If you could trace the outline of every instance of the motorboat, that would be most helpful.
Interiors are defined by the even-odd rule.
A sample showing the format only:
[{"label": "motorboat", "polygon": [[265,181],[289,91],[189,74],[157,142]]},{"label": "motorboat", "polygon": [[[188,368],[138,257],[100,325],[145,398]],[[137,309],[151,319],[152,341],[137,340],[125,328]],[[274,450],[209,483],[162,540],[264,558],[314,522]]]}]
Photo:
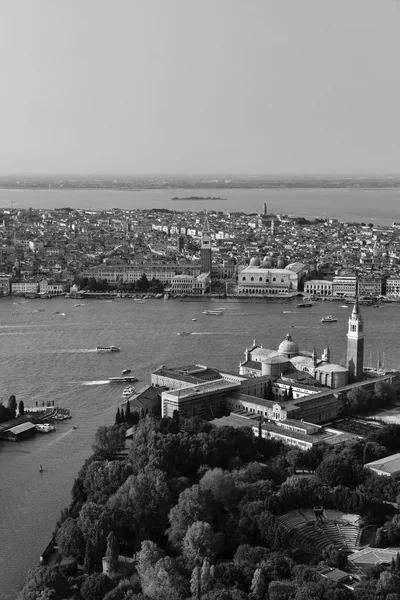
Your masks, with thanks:
[{"label": "motorboat", "polygon": [[202,311],[202,314],[209,315],[220,316],[224,313],[220,310],[204,310],[206,311]]},{"label": "motorboat", "polygon": [[120,350],[121,349],[115,346],[97,346],[96,349],[97,352],[119,352]]},{"label": "motorboat", "polygon": [[186,336],[191,335],[191,333],[189,332],[182,331],[184,332],[178,332],[177,335],[180,336]]},{"label": "motorboat", "polygon": [[41,424],[37,424],[35,427],[36,431],[44,433],[48,433],[53,431],[55,430],[55,426],[48,423],[45,423]]},{"label": "motorboat", "polygon": [[337,322],[338,319],[333,317],[332,315],[329,315],[321,318],[321,322],[326,323]]},{"label": "motorboat", "polygon": [[197,319],[195,318],[190,319],[193,321],[197,321]]},{"label": "motorboat", "polygon": [[130,368],[126,368],[122,370],[122,375],[126,375],[130,373],[131,373],[131,369]]},{"label": "motorboat", "polygon": [[313,304],[309,302],[304,302],[306,303],[302,303],[296,304],[296,308],[308,308],[313,306]]}]

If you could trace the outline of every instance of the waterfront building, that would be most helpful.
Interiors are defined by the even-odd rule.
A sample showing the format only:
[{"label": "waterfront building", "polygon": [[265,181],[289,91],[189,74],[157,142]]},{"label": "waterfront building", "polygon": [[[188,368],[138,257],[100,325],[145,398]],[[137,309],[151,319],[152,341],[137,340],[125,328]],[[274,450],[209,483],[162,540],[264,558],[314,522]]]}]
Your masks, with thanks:
[{"label": "waterfront building", "polygon": [[162,417],[172,417],[177,410],[182,417],[187,418],[197,416],[204,419],[209,419],[217,415],[225,405],[227,392],[238,389],[238,384],[229,382],[222,378],[212,381],[208,381],[194,385],[190,385],[177,389],[162,392]]},{"label": "waterfront building", "polygon": [[332,296],[333,282],[328,280],[310,280],[305,282],[304,287],[304,294],[312,296],[321,296],[323,297]]},{"label": "waterfront building", "polygon": [[387,276],[375,275],[370,275],[363,275],[359,276],[358,281],[358,293],[359,297],[377,297],[381,295],[385,292]]},{"label": "waterfront building", "polygon": [[10,294],[11,284],[11,280],[10,276],[6,275],[0,275],[0,296],[6,296]]},{"label": "waterfront building", "polygon": [[251,258],[249,266],[240,270],[238,274],[238,293],[241,294],[262,296],[271,295],[286,295],[297,292],[301,281],[305,275],[307,270],[305,264],[301,263],[291,263],[285,267],[282,259],[278,259],[277,268],[271,268],[271,257],[265,256],[262,263],[259,258]]},{"label": "waterfront building", "polygon": [[386,295],[388,296],[399,297],[400,295],[400,277],[399,275],[397,276],[393,276],[389,277],[386,281]]},{"label": "waterfront building", "polygon": [[211,273],[212,269],[211,262],[211,235],[209,223],[207,213],[205,217],[203,229],[201,236],[201,273]]},{"label": "waterfront building", "polygon": [[43,295],[47,295],[58,296],[65,294],[65,290],[63,285],[61,284],[57,284],[51,283],[47,280],[43,280],[39,282],[39,294]]},{"label": "waterfront building", "polygon": [[355,297],[357,293],[357,275],[340,275],[333,278],[332,295],[340,297]]},{"label": "waterfront building", "polygon": [[[240,364],[239,369],[240,374],[256,377],[263,375],[278,378],[284,376],[298,384],[302,382],[302,386],[298,393],[307,396],[307,384],[312,391],[317,386],[325,386],[333,389],[345,386],[348,382],[348,371],[346,367],[330,362],[330,350],[327,346],[319,358],[316,351],[300,351],[297,344],[288,333],[277,350],[264,348],[255,344],[245,351],[245,361]],[[299,382],[299,372],[304,374]]]},{"label": "waterfront building", "polygon": [[14,294],[37,294],[39,290],[39,283],[31,281],[24,281],[20,282],[11,282],[11,292]]},{"label": "waterfront building", "polygon": [[350,382],[360,381],[363,377],[364,347],[364,323],[359,308],[358,297],[356,301],[349,319],[348,326],[347,341],[347,363]]},{"label": "waterfront building", "polygon": [[170,293],[174,294],[194,294],[201,295],[206,293],[210,285],[210,273],[202,273],[196,277],[189,275],[182,274],[180,275],[176,275],[172,277]]}]

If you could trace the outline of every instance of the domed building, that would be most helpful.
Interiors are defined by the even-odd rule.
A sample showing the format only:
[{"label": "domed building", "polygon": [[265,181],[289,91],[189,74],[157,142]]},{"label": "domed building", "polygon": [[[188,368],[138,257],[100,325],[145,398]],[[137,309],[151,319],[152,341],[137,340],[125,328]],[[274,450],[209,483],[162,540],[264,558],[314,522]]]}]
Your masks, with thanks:
[{"label": "domed building", "polygon": [[250,375],[254,377],[267,376],[279,378],[283,377],[303,382],[310,386],[334,388],[343,387],[349,383],[349,372],[347,368],[341,365],[330,362],[330,351],[328,345],[319,358],[314,347],[312,352],[300,350],[297,342],[293,340],[289,332],[280,344],[277,350],[264,348],[253,343],[253,346],[245,351],[245,361],[240,364],[239,371],[241,375]]}]

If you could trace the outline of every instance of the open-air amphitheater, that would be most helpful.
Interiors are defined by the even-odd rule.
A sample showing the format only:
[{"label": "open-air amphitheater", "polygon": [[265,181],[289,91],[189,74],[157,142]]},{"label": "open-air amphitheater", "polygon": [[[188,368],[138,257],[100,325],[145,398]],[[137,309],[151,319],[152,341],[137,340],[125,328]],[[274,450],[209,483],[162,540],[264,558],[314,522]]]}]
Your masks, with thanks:
[{"label": "open-air amphitheater", "polygon": [[347,514],[334,510],[324,509],[320,506],[313,509],[299,509],[291,511],[277,518],[282,525],[286,530],[290,531],[293,544],[300,550],[314,554],[320,554],[324,548],[330,545],[334,545],[339,549],[348,554],[358,551],[361,547],[361,538],[362,534],[361,521],[359,515],[351,514]]}]

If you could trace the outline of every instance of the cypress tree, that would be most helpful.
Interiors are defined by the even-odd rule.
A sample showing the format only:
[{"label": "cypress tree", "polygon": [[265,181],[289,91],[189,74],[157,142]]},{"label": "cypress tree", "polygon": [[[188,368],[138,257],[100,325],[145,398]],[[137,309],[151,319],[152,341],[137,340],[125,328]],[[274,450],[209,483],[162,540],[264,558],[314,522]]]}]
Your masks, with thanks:
[{"label": "cypress tree", "polygon": [[11,418],[15,418],[17,406],[16,398],[14,394],[13,394],[9,397],[8,401],[8,405],[7,407],[10,412],[10,416]]},{"label": "cypress tree", "polygon": [[96,569],[96,562],[94,549],[90,538],[88,538],[86,543],[84,560],[83,569],[85,573],[90,574],[94,573]]},{"label": "cypress tree", "polygon": [[199,566],[195,566],[192,572],[192,574],[190,582],[190,588],[192,596],[193,599],[198,600],[199,600],[201,592],[200,568]]},{"label": "cypress tree", "polygon": [[109,575],[114,575],[118,573],[119,569],[119,564],[118,560],[119,552],[119,547],[118,542],[113,532],[110,532],[107,538],[107,543],[106,560],[108,568]]},{"label": "cypress tree", "polygon": [[131,414],[130,409],[130,402],[128,398],[126,405],[125,419],[127,423],[130,423]]},{"label": "cypress tree", "polygon": [[286,389],[285,389],[283,397],[283,402],[287,401],[288,399],[288,393]]},{"label": "cypress tree", "polygon": [[121,418],[120,411],[119,407],[118,407],[115,418],[115,425],[119,425],[121,422]]},{"label": "cypress tree", "polygon": [[289,388],[288,394],[288,398],[289,400],[293,400],[293,390],[291,385]]},{"label": "cypress tree", "polygon": [[202,566],[200,576],[200,584],[201,594],[206,594],[209,590],[211,578],[210,571],[210,563],[208,558],[204,558]]},{"label": "cypress tree", "polygon": [[120,424],[125,423],[125,416],[123,408],[121,408],[120,415]]},{"label": "cypress tree", "polygon": [[23,415],[24,413],[24,403],[21,399],[18,406],[18,411],[19,415]]},{"label": "cypress tree", "polygon": [[273,400],[273,392],[271,380],[269,380],[267,384],[266,394],[266,398],[265,399],[269,400]]}]

